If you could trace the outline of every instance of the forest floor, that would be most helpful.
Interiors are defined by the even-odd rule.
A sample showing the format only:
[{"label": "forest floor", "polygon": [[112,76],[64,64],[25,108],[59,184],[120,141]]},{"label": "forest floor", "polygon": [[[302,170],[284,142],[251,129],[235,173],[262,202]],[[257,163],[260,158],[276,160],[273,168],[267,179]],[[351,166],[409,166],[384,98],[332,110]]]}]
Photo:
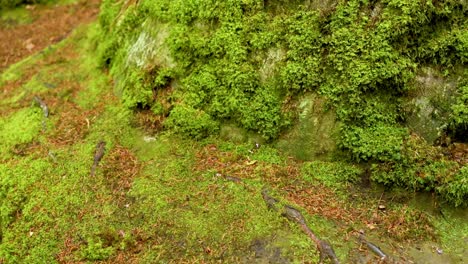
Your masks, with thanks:
[{"label": "forest floor", "polygon": [[58,42],[68,36],[77,25],[93,21],[96,17],[99,11],[99,0],[92,0],[88,1],[80,1],[74,4],[50,6],[31,5],[6,12],[3,13],[0,19],[0,36],[2,36],[0,43],[0,72],[10,65],[45,48],[50,45]]},{"label": "forest floor", "polygon": [[[302,162],[286,156],[271,146],[229,142],[213,137],[200,141],[184,139],[162,129],[161,120],[145,111],[134,112],[124,108],[114,94],[112,79],[96,65],[94,54],[97,44],[94,38],[99,1],[94,0],[54,6],[27,6],[1,15],[0,22],[0,88],[0,229],[0,263],[83,263],[94,261],[101,263],[317,263],[318,254],[312,241],[295,225],[277,212],[268,209],[260,192],[265,186],[280,203],[293,206],[302,213],[311,229],[320,237],[329,241],[343,263],[384,263],[358,240],[358,230],[363,230],[371,242],[379,246],[389,256],[388,263],[462,263],[467,256],[466,247],[468,228],[466,211],[441,208],[433,197],[402,192],[388,192],[367,182],[341,180],[337,172],[348,166],[356,178],[366,174],[364,170],[351,164],[337,164],[330,162]],[[100,160],[96,155],[98,142],[105,142],[104,155]],[[91,173],[94,159],[96,171]]]}]

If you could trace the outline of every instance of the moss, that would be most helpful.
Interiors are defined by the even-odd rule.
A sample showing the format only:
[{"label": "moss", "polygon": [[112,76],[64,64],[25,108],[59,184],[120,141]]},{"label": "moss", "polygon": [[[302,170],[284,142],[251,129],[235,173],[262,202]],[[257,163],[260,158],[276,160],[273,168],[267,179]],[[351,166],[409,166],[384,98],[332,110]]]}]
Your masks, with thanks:
[{"label": "moss", "polygon": [[456,210],[444,210],[445,219],[440,219],[435,223],[442,246],[447,250],[445,251],[452,256],[454,262],[462,263],[466,256],[466,252],[464,249],[464,245],[468,236],[468,225],[466,222],[466,209],[460,208]]},{"label": "moss", "polygon": [[359,177],[362,172],[359,167],[344,163],[340,162],[332,162],[315,161],[304,163],[302,167],[302,176],[305,181],[314,183],[318,183],[322,184],[327,187],[331,188],[335,188],[342,189],[351,183],[355,183],[359,178]]},{"label": "moss", "polygon": [[[151,2],[143,1],[138,7],[130,6],[118,13],[123,24],[115,24],[115,30],[128,37],[131,41],[118,47],[113,58],[118,60],[112,68],[122,68],[127,62],[121,58],[133,58],[140,42],[144,44],[146,53],[151,54],[158,51],[176,67],[178,73],[174,77],[181,79],[180,93],[184,104],[206,112],[215,119],[232,121],[246,129],[259,132],[267,139],[275,139],[289,122],[283,103],[286,96],[296,96],[305,91],[317,90],[328,97],[337,108],[339,121],[343,122],[344,130],[348,130],[348,125],[357,134],[362,133],[356,127],[364,129],[376,119],[382,119],[381,104],[387,115],[385,122],[398,123],[400,119],[398,99],[410,85],[416,65],[424,60],[417,55],[405,57],[406,52],[412,52],[414,47],[410,44],[400,48],[398,39],[406,39],[405,33],[411,30],[410,24],[417,26],[418,34],[426,34],[427,22],[422,18],[429,15],[433,21],[448,27],[441,19],[447,14],[442,11],[444,7],[424,4],[427,9],[417,8],[411,11],[404,8],[413,5],[407,1],[400,1],[401,5],[390,3],[374,6],[366,2],[328,3],[318,8],[322,13],[307,9],[306,6],[315,8],[317,3],[304,3],[300,1],[279,4],[256,1],[241,3],[228,2],[209,8],[209,1],[171,3],[164,1]],[[131,106],[138,104],[151,106],[150,91],[155,88],[146,81],[147,69],[142,68],[125,71],[114,71],[115,77],[131,84],[122,86],[124,91],[123,98]],[[350,135],[343,135],[345,143],[341,147],[356,153],[368,149],[369,145],[363,141],[349,144]],[[386,97],[383,101],[370,104],[361,95],[371,93]],[[149,67],[160,67],[162,62],[151,62],[152,55],[148,55],[143,64]],[[264,58],[273,50],[285,51],[272,61]],[[139,36],[127,31],[129,24],[136,26]],[[381,153],[369,153],[366,158],[379,159]],[[456,32],[465,25],[456,22],[452,28]],[[147,25],[156,25],[153,37]],[[446,4],[447,8],[458,9],[457,5]],[[334,11],[322,12],[332,6],[336,7]],[[391,33],[386,28],[401,27]],[[462,57],[455,57],[454,61],[462,62]],[[111,7],[106,12],[117,14]],[[276,16],[277,12],[283,12],[285,16]],[[379,137],[381,133],[376,133],[370,137]],[[454,16],[458,17],[460,13],[455,11]],[[253,74],[260,71],[261,75]],[[392,154],[392,158],[399,158]]]},{"label": "moss", "polygon": [[462,140],[464,135],[468,129],[468,84],[466,76],[468,76],[468,70],[464,69],[463,73],[460,75],[463,76],[462,80],[458,84],[457,91],[458,95],[455,102],[450,106],[451,110],[452,110],[450,119],[451,121],[449,124],[448,129],[449,133],[453,136],[458,137]]},{"label": "moss", "polygon": [[80,252],[82,259],[93,261],[101,260],[105,260],[109,258],[115,251],[116,250],[112,247],[107,247],[103,246],[103,242],[99,239],[89,239],[86,246],[81,248]]},{"label": "moss", "polygon": [[456,206],[468,207],[467,197],[468,199],[468,167],[464,165],[454,177],[453,179],[448,180],[447,184],[437,187],[437,191],[448,201],[449,201]]},{"label": "moss", "polygon": [[[284,153],[258,139],[258,133],[266,139],[276,139],[296,114],[301,132],[334,131],[338,121],[342,129],[340,148],[354,155],[351,160],[367,160],[373,164],[373,180],[386,184],[424,190],[434,190],[454,203],[462,201],[467,169],[438,157],[436,150],[422,141],[415,140],[401,124],[399,97],[406,93],[412,77],[413,62],[421,58],[412,49],[399,46],[415,25],[426,25],[421,12],[441,18],[442,7],[421,11],[417,3],[404,0],[388,3],[381,12],[391,21],[370,20],[371,6],[364,1],[339,2],[335,11],[320,14],[306,9],[302,1],[270,1],[267,7],[261,1],[189,1],[160,1],[120,2],[104,1],[99,27],[92,26],[88,36],[85,30],[73,35],[69,43],[82,55],[59,65],[67,71],[52,67],[40,71],[60,80],[83,80],[71,94],[68,86],[59,86],[53,91],[41,89],[41,79],[36,76],[14,96],[1,103],[3,107],[21,108],[0,121],[2,152],[7,153],[18,144],[35,147],[0,164],[1,240],[0,261],[4,263],[126,261],[155,263],[180,261],[207,262],[255,262],[255,245],[264,243],[263,250],[272,252],[293,263],[318,258],[313,244],[301,230],[278,213],[268,210],[259,192],[265,184],[276,188],[275,197],[292,197],[301,190],[318,191],[316,184],[343,190],[362,173],[357,165],[332,160],[305,162],[299,177],[295,165]],[[27,107],[28,91],[52,97],[62,103],[73,104],[75,112],[97,110],[87,121],[78,124],[88,129],[78,140],[64,144],[55,143],[52,133],[40,134],[42,114],[38,107]],[[332,218],[308,214],[314,210],[299,208],[314,231],[333,243],[341,260],[354,247],[354,242],[344,242],[352,228],[346,230],[340,217]],[[380,214],[368,209],[381,201],[376,199],[351,210],[378,219],[390,213],[407,238],[421,236],[419,225],[425,226],[429,220],[422,214],[396,208],[406,215],[401,226],[402,216],[389,210]],[[168,115],[164,132],[150,135],[137,129],[132,111],[139,108],[150,109],[161,115]],[[97,144],[101,140],[106,141],[106,151],[93,177],[89,176]],[[31,60],[13,67],[2,78],[20,79]],[[99,71],[99,67],[109,67],[122,103],[112,97],[112,83]],[[218,133],[222,122],[235,125],[224,129],[234,140],[227,142],[212,136]],[[306,106],[301,107],[300,99],[307,90],[317,92]],[[315,149],[320,149],[324,135],[307,137]],[[234,182],[217,175],[226,172],[243,178],[242,182]],[[152,44],[166,59],[144,52]],[[55,111],[61,115],[70,114],[68,107],[56,107]],[[449,243],[457,234],[449,231],[442,241]],[[459,63],[459,55],[450,57],[451,63]],[[271,60],[264,62],[262,56],[272,53]],[[391,31],[386,28],[397,25],[402,28]],[[320,116],[317,126],[312,113]],[[160,97],[165,92],[170,93],[169,99]],[[334,203],[330,210],[341,210]],[[297,200],[307,206],[307,199]],[[386,232],[386,225],[376,227]],[[292,203],[281,199],[282,205]],[[432,55],[420,55],[427,59]]]},{"label": "moss", "polygon": [[[136,180],[130,193],[135,200],[134,214],[138,216],[138,222],[141,229],[171,239],[164,239],[157,250],[162,254],[152,256],[149,249],[142,252],[148,261],[166,261],[183,258],[188,259],[192,258],[201,261],[214,261],[222,255],[224,260],[231,261],[241,258],[247,257],[251,254],[249,248],[255,239],[270,237],[274,234],[281,234],[283,253],[288,256],[302,255],[312,248],[298,229],[294,229],[293,233],[284,231],[283,218],[275,213],[268,211],[260,195],[260,189],[254,192],[238,184],[214,178],[211,171],[197,172],[191,166],[195,157],[195,152],[200,147],[190,141],[177,139],[173,136],[163,136],[154,143],[149,144],[147,148],[167,149],[162,152],[155,152],[152,157],[153,163],[146,169],[145,176]],[[211,250],[208,255],[205,250]]]},{"label": "moss", "polygon": [[[376,4],[364,1],[328,2],[321,5],[311,1],[273,2],[252,1],[244,2],[228,2],[213,6],[211,1],[143,1],[138,5],[129,5],[117,10],[105,3],[101,23],[104,35],[115,44],[109,45],[110,67],[122,99],[129,108],[153,109],[159,114],[170,114],[164,128],[190,137],[201,138],[218,133],[218,123],[229,123],[242,129],[260,134],[267,140],[277,140],[290,125],[295,126],[277,142],[280,148],[302,159],[336,159],[339,152],[343,152],[356,162],[367,161],[380,164],[382,170],[395,169],[394,180],[382,180],[400,185],[407,179],[406,186],[411,188],[415,186],[408,176],[396,177],[395,174],[410,175],[413,171],[411,166],[392,166],[412,160],[404,146],[413,127],[407,124],[412,114],[402,111],[404,99],[415,91],[418,68],[430,64],[440,65],[442,72],[464,63],[463,33],[466,23],[461,22],[463,3],[445,2],[438,5],[401,0]],[[432,133],[430,141],[450,122],[458,121],[457,130],[462,132],[463,100],[451,108],[445,97],[438,97],[433,100],[441,109],[436,134]],[[300,117],[301,104],[307,92],[315,92],[320,99],[313,98],[313,113]],[[162,104],[155,94],[164,89],[171,91],[171,107],[160,108]],[[245,135],[238,135],[224,126],[222,134],[230,133],[240,142],[248,140]],[[423,181],[430,190],[439,181]],[[441,38],[450,32],[454,38]],[[410,39],[411,33],[418,38]]]},{"label": "moss", "polygon": [[43,174],[48,172],[48,162],[45,160],[37,160],[25,159],[14,166],[11,162],[3,164],[0,169],[1,181],[1,186],[2,186],[0,195],[1,207],[1,231],[0,233],[5,234],[9,225],[17,219],[15,218],[22,214],[21,213],[25,204],[30,196],[31,188],[40,178]]},{"label": "moss", "polygon": [[[2,26],[9,27],[26,24],[32,22],[32,17],[30,16],[30,12],[24,8],[13,8],[15,9],[3,10],[0,13],[0,23]],[[2,9],[1,5],[2,5],[0,1],[0,10]]]},{"label": "moss", "polygon": [[165,126],[172,128],[175,132],[192,137],[198,139],[206,137],[209,135],[213,134],[217,131],[219,126],[217,122],[211,119],[211,117],[203,111],[194,109],[189,107],[179,106],[172,110],[170,116],[165,122]]},{"label": "moss", "polygon": [[393,161],[397,162],[402,159],[402,155],[403,143],[406,136],[407,130],[400,127],[390,126],[386,124],[377,124],[372,127],[367,128],[357,127],[348,127],[346,131],[342,130],[343,136],[343,140],[341,143],[344,147],[352,149],[352,153],[357,160],[365,160],[374,159],[380,161]]},{"label": "moss", "polygon": [[[46,262],[55,262],[55,255],[60,252],[61,243],[77,217],[79,208],[83,206],[86,196],[89,200],[89,193],[77,193],[73,191],[83,180],[83,176],[88,174],[89,164],[84,157],[89,157],[89,153],[85,152],[81,154],[75,152],[75,157],[70,159],[68,154],[56,154],[56,158],[67,162],[65,166],[55,166],[48,160],[33,160],[25,159],[21,161],[16,170],[18,174],[9,180],[27,179],[27,184],[21,192],[19,188],[12,192],[16,195],[24,195],[21,205],[16,211],[15,217],[8,228],[3,229],[3,239],[0,250],[4,259],[12,263],[17,262],[39,260]],[[26,174],[29,178],[23,178]]]},{"label": "moss", "polygon": [[13,148],[23,146],[32,142],[39,134],[41,130],[41,123],[43,115],[41,109],[37,108],[26,108],[18,111],[6,118],[0,121],[0,150],[2,154],[3,158],[8,157],[13,150]]}]

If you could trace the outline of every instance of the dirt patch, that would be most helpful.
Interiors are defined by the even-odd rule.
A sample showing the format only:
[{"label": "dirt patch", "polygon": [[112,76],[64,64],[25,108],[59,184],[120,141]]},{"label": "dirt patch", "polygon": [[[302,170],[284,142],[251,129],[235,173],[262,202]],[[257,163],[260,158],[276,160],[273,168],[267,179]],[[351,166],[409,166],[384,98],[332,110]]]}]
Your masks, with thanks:
[{"label": "dirt patch", "polygon": [[[80,249],[81,244],[74,240],[73,237],[72,232],[70,232],[65,239],[63,244],[62,251],[58,254],[57,255],[57,259],[59,263],[80,263],[73,259],[74,257],[74,253]],[[76,232],[76,229],[72,231]]]},{"label": "dirt patch", "polygon": [[291,263],[289,260],[281,255],[281,248],[273,246],[271,242],[275,242],[267,239],[255,239],[252,243],[250,247],[250,251],[254,252],[254,256],[244,259],[243,262],[248,263],[271,263],[286,264]]},{"label": "dirt patch", "polygon": [[346,209],[345,203],[336,199],[336,194],[332,191],[324,187],[320,188],[316,187],[312,188],[304,188],[291,185],[282,189],[288,193],[287,199],[304,208],[312,215],[320,215],[330,219],[346,223],[352,223],[358,215],[357,209],[354,213]]},{"label": "dirt patch", "polygon": [[105,160],[102,165],[104,177],[106,178],[106,182],[108,183],[116,202],[122,206],[126,206],[126,196],[132,185],[134,177],[137,175],[140,169],[140,165],[137,160],[136,156],[128,149],[121,146],[117,146],[109,152],[110,153],[105,156]]},{"label": "dirt patch", "polygon": [[227,151],[220,151],[216,145],[211,144],[205,147],[200,151],[196,154],[197,160],[196,164],[194,169],[201,172],[209,170],[216,170],[216,172],[221,174],[225,176],[233,177],[243,179],[253,178],[258,171],[259,164],[246,158],[237,155],[231,152]]},{"label": "dirt patch", "polygon": [[[54,89],[60,86],[66,87],[70,86],[70,80],[63,80],[57,81],[55,76],[61,75],[57,73],[58,72],[63,73],[62,75],[65,76],[67,67],[64,66],[64,62],[70,62],[76,60],[78,57],[75,46],[71,43],[67,43],[67,45],[61,47],[50,54],[45,55],[34,62],[21,68],[21,74],[18,79],[17,79],[0,84],[2,87],[2,92],[0,92],[0,101],[4,101],[17,95],[22,91],[18,90],[34,78],[37,78],[45,87],[49,88],[48,95],[53,96],[53,100],[57,101],[59,97],[58,93],[59,93],[64,89]],[[2,111],[0,115],[4,116],[12,112],[16,111],[17,108],[25,107],[31,103],[33,95],[26,91],[26,94],[14,104],[4,104],[5,108],[1,103],[0,106]],[[73,83],[74,93],[78,93],[77,84],[78,86],[76,79]],[[50,109],[50,105],[48,98],[44,98]],[[48,69],[45,72],[44,69]]]},{"label": "dirt patch", "polygon": [[288,192],[287,199],[300,206],[306,209],[309,214],[314,215],[320,215],[339,223],[344,230],[351,226],[361,226],[368,231],[383,237],[391,237],[399,241],[415,241],[427,237],[434,237],[434,229],[427,214],[416,210],[410,210],[407,206],[403,207],[390,208],[380,207],[386,202],[374,200],[364,196],[362,197],[356,196],[350,197],[348,201],[341,199],[337,199],[335,193],[325,187],[309,186],[300,186],[291,185],[282,189]]},{"label": "dirt patch", "polygon": [[54,144],[59,146],[64,145],[69,145],[73,144],[82,139],[88,134],[90,128],[91,122],[98,114],[97,110],[88,111],[84,111],[77,106],[73,104],[65,102],[60,102],[64,111],[57,113],[59,117],[57,123],[50,141]]},{"label": "dirt patch", "polygon": [[88,23],[95,19],[98,13],[99,9],[100,0],[84,0],[72,5],[49,7],[36,5],[30,6],[33,23],[24,25],[20,25],[12,28],[6,28],[0,27],[0,34],[1,38],[0,45],[0,72],[12,64],[43,49],[48,46],[63,39],[79,24]]},{"label": "dirt patch", "polygon": [[161,131],[163,130],[163,124],[165,119],[165,115],[155,115],[152,111],[148,110],[142,110],[135,112],[135,116],[134,120],[137,127],[142,129],[143,130],[147,133],[152,134],[156,134]]}]

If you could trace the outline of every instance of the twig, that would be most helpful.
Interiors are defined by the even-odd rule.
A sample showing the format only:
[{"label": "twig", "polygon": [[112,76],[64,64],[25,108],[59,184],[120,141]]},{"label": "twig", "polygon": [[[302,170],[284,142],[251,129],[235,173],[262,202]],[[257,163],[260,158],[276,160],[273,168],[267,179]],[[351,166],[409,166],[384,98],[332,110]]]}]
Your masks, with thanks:
[{"label": "twig", "polygon": [[47,119],[49,115],[49,110],[47,106],[43,100],[39,97],[38,96],[34,96],[34,98],[35,102],[39,105],[43,112],[42,128],[44,132],[46,129],[46,123],[45,119]]},{"label": "twig", "polygon": [[100,161],[104,155],[106,143],[104,141],[100,141],[96,146],[96,151],[94,156],[94,160],[93,164],[91,168],[90,176],[94,176],[95,175],[95,171]]},{"label": "twig", "polygon": [[368,241],[367,240],[364,235],[364,233],[361,229],[359,232],[359,239],[361,243],[366,245],[368,249],[378,256],[379,256],[381,261],[384,261],[389,258],[388,257],[378,246]]},{"label": "twig", "polygon": [[34,96],[34,99],[39,106],[40,106],[43,111],[43,114],[46,119],[49,115],[49,110],[47,106],[43,100],[39,97],[38,96]]}]

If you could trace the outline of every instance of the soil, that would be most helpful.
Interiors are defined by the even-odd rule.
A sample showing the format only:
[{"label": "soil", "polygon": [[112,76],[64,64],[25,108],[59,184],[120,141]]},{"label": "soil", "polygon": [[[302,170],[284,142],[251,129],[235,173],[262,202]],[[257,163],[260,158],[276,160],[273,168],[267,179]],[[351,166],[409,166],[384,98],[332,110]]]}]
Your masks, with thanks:
[{"label": "soil", "polygon": [[58,5],[54,6],[32,5],[26,7],[30,12],[32,23],[10,27],[8,23],[0,23],[0,72],[4,71],[8,66],[17,62],[24,58],[41,50],[50,45],[58,42],[66,37],[78,25],[91,22],[96,18],[99,11],[100,0],[82,0],[77,3],[69,5]]}]

